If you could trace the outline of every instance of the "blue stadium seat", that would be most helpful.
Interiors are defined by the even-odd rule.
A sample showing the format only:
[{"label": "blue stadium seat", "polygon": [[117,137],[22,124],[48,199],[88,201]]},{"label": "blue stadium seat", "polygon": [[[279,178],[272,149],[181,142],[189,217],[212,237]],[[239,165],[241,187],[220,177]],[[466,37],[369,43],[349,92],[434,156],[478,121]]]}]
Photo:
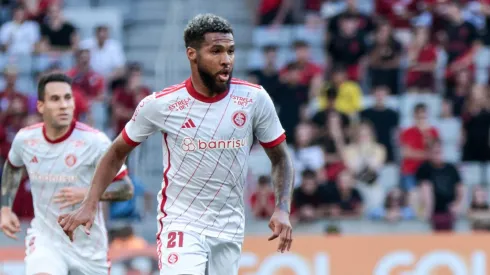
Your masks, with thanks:
[{"label": "blue stadium seat", "polygon": [[93,37],[94,33],[94,28],[99,25],[103,24],[108,26],[110,30],[110,34],[111,38],[121,41],[123,37],[123,18],[121,13],[122,12],[115,8],[99,8],[95,9],[85,8],[69,8],[64,10],[64,14],[68,21],[75,25],[78,28],[80,36],[83,39]]},{"label": "blue stadium seat", "polygon": [[401,125],[403,127],[411,126],[413,123],[413,109],[415,105],[419,103],[423,103],[427,106],[428,110],[429,120],[432,121],[439,116],[440,112],[442,98],[438,95],[430,94],[408,94],[401,97],[400,111]]},{"label": "blue stadium seat", "polygon": [[[386,100],[386,105],[390,108],[397,110],[400,108],[400,97],[398,96],[388,96]],[[363,109],[365,108],[369,108],[375,105],[375,100],[374,96],[370,95],[367,95],[363,97],[363,101],[362,103]]]},{"label": "blue stadium seat", "polygon": [[284,47],[289,47],[292,41],[292,29],[289,27],[283,27],[276,29],[271,29],[267,27],[256,27],[253,32],[253,46],[261,47],[269,44],[273,44]]},{"label": "blue stadium seat", "polygon": [[313,47],[322,47],[324,46],[324,42],[325,32],[323,29],[312,29],[308,28],[303,25],[297,25],[299,26],[294,26],[292,29],[292,40],[303,40],[307,42]]}]

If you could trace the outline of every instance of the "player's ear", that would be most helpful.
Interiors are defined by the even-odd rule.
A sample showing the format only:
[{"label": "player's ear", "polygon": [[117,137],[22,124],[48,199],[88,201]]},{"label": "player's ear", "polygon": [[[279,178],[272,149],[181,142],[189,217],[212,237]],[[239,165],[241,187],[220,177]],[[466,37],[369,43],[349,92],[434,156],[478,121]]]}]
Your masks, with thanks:
[{"label": "player's ear", "polygon": [[37,111],[41,114],[43,114],[44,110],[44,102],[39,100],[37,102]]},{"label": "player's ear", "polygon": [[187,55],[189,60],[193,62],[195,62],[197,58],[197,50],[191,47],[187,47],[186,52]]}]

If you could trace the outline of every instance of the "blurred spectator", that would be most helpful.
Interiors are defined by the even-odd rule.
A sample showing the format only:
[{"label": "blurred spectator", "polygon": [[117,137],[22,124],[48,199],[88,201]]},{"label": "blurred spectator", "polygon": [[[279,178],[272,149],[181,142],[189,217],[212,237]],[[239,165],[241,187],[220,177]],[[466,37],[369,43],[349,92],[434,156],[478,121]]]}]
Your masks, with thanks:
[{"label": "blurred spectator", "polygon": [[111,237],[110,250],[118,250],[122,251],[127,250],[132,250],[143,249],[148,246],[147,242],[142,238],[135,235],[133,228],[129,225],[126,225],[118,229],[114,229],[110,230],[109,234]]},{"label": "blurred spectator", "polygon": [[477,76],[478,84],[489,83],[490,56],[490,29],[489,31],[490,25],[490,0],[480,0],[480,11],[484,17],[485,23],[485,27],[482,32],[481,37],[482,42],[483,46],[480,51],[476,58],[477,72]]},{"label": "blurred spectator", "polygon": [[114,93],[111,99],[112,105],[112,114],[115,133],[120,133],[129,119],[131,119],[134,110],[142,99],[152,93],[151,90],[142,84],[142,72],[141,67],[137,64],[132,64],[128,69],[127,76],[125,77],[126,81],[125,85],[114,90]]},{"label": "blurred spectator", "polygon": [[253,11],[255,11],[254,17],[254,21],[256,25],[269,25],[274,28],[279,27],[284,24],[286,25],[293,24],[293,16],[292,12],[293,2],[292,0],[248,0],[249,3]]},{"label": "blurred spectator", "polygon": [[414,32],[414,37],[408,48],[408,67],[409,67],[406,78],[406,84],[408,92],[430,93],[434,91],[435,78],[434,71],[436,67],[437,59],[437,50],[435,46],[430,43],[428,29],[424,27],[417,27]]},{"label": "blurred spectator", "polygon": [[382,219],[391,222],[396,222],[402,220],[409,220],[415,218],[416,214],[412,207],[410,205],[408,201],[408,197],[407,193],[402,191],[399,187],[394,187],[388,194],[385,199],[384,206],[376,209],[372,212],[370,216],[375,219]]},{"label": "blurred spectator", "polygon": [[329,101],[333,101],[334,109],[342,113],[351,116],[360,111],[362,102],[362,94],[360,86],[356,82],[348,80],[346,71],[344,67],[340,65],[333,68],[331,75],[331,81],[325,83],[319,95],[319,99],[318,106],[321,111],[331,104]]},{"label": "blurred spectator", "polygon": [[354,20],[355,25],[355,29],[358,35],[364,39],[365,39],[367,35],[374,31],[375,27],[374,21],[370,15],[361,12],[358,7],[360,0],[345,0],[346,9],[345,10],[337,14],[330,19],[328,25],[329,40],[335,39],[339,34],[341,30],[341,22],[343,18],[350,18]]},{"label": "blurred spectator", "polygon": [[442,102],[441,112],[440,116],[435,125],[440,135],[440,139],[442,144],[443,152],[443,158],[445,162],[454,163],[460,162],[461,158],[460,150],[461,148],[461,135],[460,135],[462,128],[461,120],[454,116],[452,109],[451,101],[444,99]]},{"label": "blurred spectator", "polygon": [[462,117],[463,121],[463,129],[462,133],[463,137],[463,161],[472,161],[485,162],[490,160],[490,147],[489,143],[490,135],[490,109],[488,89],[484,86],[475,86],[472,91],[465,105],[465,110]]},{"label": "blurred spectator", "polygon": [[477,230],[490,231],[490,209],[488,199],[487,192],[484,188],[479,185],[473,187],[473,192],[468,212],[469,220],[471,221],[473,230]]},{"label": "blurred spectator", "polygon": [[0,36],[1,50],[11,55],[29,55],[34,51],[36,43],[40,40],[40,31],[39,26],[36,22],[28,21],[26,19],[25,9],[21,6],[18,6],[14,9],[13,20],[3,24],[0,29]]},{"label": "blurred spectator", "polygon": [[376,136],[379,143],[385,147],[386,151],[386,161],[389,163],[394,162],[394,138],[393,138],[397,131],[399,126],[399,117],[398,112],[386,106],[386,98],[389,93],[389,88],[386,86],[378,86],[373,88],[375,103],[373,107],[363,110],[360,114],[361,119],[370,121],[374,127]]},{"label": "blurred spectator", "polygon": [[43,22],[47,14],[48,10],[51,5],[57,5],[61,6],[63,1],[61,0],[22,0],[22,1],[26,8],[27,9],[28,17],[30,20],[34,20],[38,22]]},{"label": "blurred spectator", "polygon": [[25,95],[21,93],[16,90],[17,71],[14,67],[10,66],[4,69],[4,77],[6,82],[6,86],[4,90],[0,94],[0,123],[7,125],[7,126],[13,134],[19,130],[23,127],[23,122],[28,114],[28,99]]},{"label": "blurred spectator", "polygon": [[323,181],[322,175],[323,173],[323,168],[325,164],[324,153],[321,146],[313,144],[315,132],[313,126],[309,124],[303,123],[297,126],[295,130],[295,143],[287,142],[291,144],[290,148],[291,156],[293,161],[295,172],[295,186],[298,187],[301,182],[301,176],[304,170],[309,170],[316,171],[320,181]]},{"label": "blurred spectator", "polygon": [[358,19],[355,15],[345,14],[339,19],[340,27],[337,35],[332,37],[332,38],[327,46],[327,50],[332,66],[341,65],[346,65],[347,73],[349,80],[358,81],[362,79],[365,71],[365,56],[367,52],[367,46],[364,35],[358,30]]},{"label": "blurred spectator", "polygon": [[463,113],[463,108],[468,97],[472,89],[473,83],[473,79],[471,71],[467,68],[456,73],[455,78],[455,85],[454,85],[451,93],[446,96],[452,101],[454,114],[459,117],[461,117]]},{"label": "blurred spectator", "polygon": [[268,45],[262,48],[264,59],[264,67],[259,70],[255,70],[249,73],[257,78],[257,84],[261,85],[268,92],[272,99],[276,104],[279,99],[280,95],[280,88],[281,84],[279,80],[279,72],[277,68],[277,46],[273,45]]},{"label": "blurred spectator", "polygon": [[76,63],[74,67],[66,73],[73,79],[72,87],[80,91],[86,97],[89,102],[96,101],[101,101],[104,99],[105,85],[104,77],[98,73],[93,70],[90,65],[90,61],[91,55],[90,51],[86,49],[81,49],[76,51],[75,55]]},{"label": "blurred spectator", "polygon": [[363,199],[359,191],[355,186],[355,180],[352,174],[348,170],[344,170],[339,175],[335,183],[328,185],[326,200],[328,203],[328,214],[333,217],[342,218],[356,218],[361,216],[363,212]]},{"label": "blurred spectator", "polygon": [[[290,63],[295,63],[299,67],[301,71],[300,82],[301,84],[309,86],[314,78],[321,79],[323,72],[323,68],[317,64],[311,61],[310,48],[309,44],[305,41],[299,40],[293,43],[293,47],[295,52],[295,60]],[[281,77],[287,74],[287,66],[280,71]]]},{"label": "blurred spectator", "polygon": [[107,82],[111,82],[113,80],[123,76],[125,70],[124,66],[126,62],[126,58],[121,43],[114,39],[109,39],[109,30],[108,26],[102,25],[95,28],[95,37],[85,40],[80,43],[80,47],[83,49],[89,49],[91,58],[90,63],[92,69],[106,78]]},{"label": "blurred spectator", "polygon": [[324,129],[320,131],[320,144],[324,147],[325,155],[325,177],[330,181],[335,180],[340,172],[345,168],[341,154],[345,145],[349,140],[349,129],[346,128],[342,119],[341,114],[335,111],[330,111],[330,112],[323,114],[327,120],[325,124]]},{"label": "blurred spectator", "polygon": [[48,11],[48,15],[45,21],[41,26],[41,35],[42,37],[39,51],[44,53],[59,54],[76,50],[78,48],[79,38],[78,34],[74,26],[63,18],[63,17],[60,5],[50,5]]},{"label": "blurred spectator", "polygon": [[301,67],[296,63],[292,63],[287,66],[287,68],[284,79],[284,83],[280,87],[277,102],[278,115],[287,136],[291,137],[290,141],[294,143],[294,130],[301,120],[302,114],[308,101],[308,86],[301,83]]},{"label": "blurred spectator", "polygon": [[463,213],[464,186],[461,180],[460,174],[455,166],[449,163],[444,162],[442,155],[442,147],[440,141],[433,141],[430,150],[430,158],[419,167],[417,171],[416,176],[420,188],[423,208],[423,217],[431,221],[432,228],[436,231],[445,231],[452,230],[457,216]]},{"label": "blurred spectator", "polygon": [[274,211],[275,207],[275,197],[270,177],[268,176],[260,176],[258,180],[257,190],[252,194],[250,200],[252,211],[255,217],[261,219],[269,219],[272,215]]},{"label": "blurred spectator", "polygon": [[375,0],[376,4],[376,14],[387,19],[393,27],[397,29],[406,30],[411,27],[411,20],[413,16],[418,15],[420,11],[419,9],[423,7],[423,1],[415,0]]},{"label": "blurred spectator", "polygon": [[479,40],[479,35],[475,27],[470,23],[463,19],[461,10],[462,4],[457,1],[449,1],[446,6],[446,15],[449,22],[439,36],[443,42],[448,57],[446,71],[447,87],[449,88],[448,93],[452,95],[452,87],[454,83],[454,77],[457,72],[466,69],[474,70],[474,56],[478,49],[480,44]]},{"label": "blurred spectator", "polygon": [[400,64],[402,45],[394,38],[392,27],[386,22],[378,25],[375,36],[375,40],[374,43],[369,51],[369,64],[371,79],[371,86],[377,86],[384,85],[389,87],[393,95],[394,94],[399,94],[399,86]]},{"label": "blurred spectator", "polygon": [[383,186],[377,184],[378,176],[386,161],[386,148],[377,142],[373,127],[369,121],[362,121],[354,130],[353,140],[350,144],[346,145],[342,153],[342,158],[347,168],[351,172],[358,183],[358,189],[362,192],[364,200],[364,208],[368,211],[377,207],[382,203],[384,195]]},{"label": "blurred spectator", "polygon": [[319,185],[315,172],[311,170],[304,170],[302,174],[302,181],[300,186],[294,190],[293,195],[293,202],[296,219],[303,222],[309,222],[317,220],[325,216],[325,199],[326,195],[325,192],[324,185]]},{"label": "blurred spectator", "polygon": [[413,115],[414,113],[414,123],[415,125],[402,131],[400,139],[402,161],[401,168],[402,180],[401,184],[404,191],[413,191],[413,189],[416,185],[416,180],[415,175],[420,165],[426,160],[430,154],[429,149],[430,144],[435,140],[439,138],[439,135],[436,129],[429,124],[428,119],[428,113],[426,105],[421,102],[414,107]]},{"label": "blurred spectator", "polygon": [[[150,211],[153,198],[151,193],[145,190],[145,187],[141,181],[133,173],[130,176],[133,185],[134,191],[134,195],[131,199],[126,201],[112,202],[109,205],[109,219],[113,221],[135,222],[140,220]],[[143,199],[144,210],[139,208],[139,199]]]}]

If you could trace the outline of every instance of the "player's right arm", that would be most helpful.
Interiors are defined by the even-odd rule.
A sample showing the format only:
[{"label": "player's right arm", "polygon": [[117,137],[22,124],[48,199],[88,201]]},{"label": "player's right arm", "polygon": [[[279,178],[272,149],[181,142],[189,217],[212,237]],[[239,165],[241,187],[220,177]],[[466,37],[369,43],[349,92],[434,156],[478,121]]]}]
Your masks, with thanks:
[{"label": "player's right arm", "polygon": [[18,218],[12,211],[12,206],[23,176],[25,170],[23,161],[21,157],[21,146],[22,142],[20,140],[19,134],[17,134],[13,142],[3,169],[1,183],[1,190],[0,203],[1,207],[0,220],[0,227],[6,236],[16,239],[15,234],[20,231],[20,224]]},{"label": "player's right arm", "polygon": [[133,116],[127,124],[122,132],[115,140],[100,160],[97,166],[88,192],[80,208],[71,213],[59,217],[59,223],[67,234],[71,237],[75,229],[80,225],[85,225],[87,233],[93,222],[98,204],[103,194],[116,176],[123,165],[128,155],[137,145],[145,140],[158,129],[153,122],[158,120],[160,108],[155,107],[155,93],[144,98],[137,107]]}]

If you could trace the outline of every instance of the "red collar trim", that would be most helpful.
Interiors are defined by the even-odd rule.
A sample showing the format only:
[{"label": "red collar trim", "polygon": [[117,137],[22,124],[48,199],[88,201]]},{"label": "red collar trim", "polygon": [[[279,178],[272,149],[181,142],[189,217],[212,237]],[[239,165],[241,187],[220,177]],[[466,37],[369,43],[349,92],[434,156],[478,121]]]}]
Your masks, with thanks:
[{"label": "red collar trim", "polygon": [[58,138],[53,140],[48,137],[46,133],[46,131],[45,124],[43,124],[42,132],[44,137],[47,142],[54,144],[62,142],[69,138],[73,132],[75,128],[76,124],[76,120],[73,120],[69,127],[69,130],[62,136]]},{"label": "red collar trim", "polygon": [[207,97],[198,92],[197,91],[194,87],[192,83],[191,78],[188,78],[185,82],[185,86],[188,92],[191,96],[197,100],[207,103],[214,103],[219,101],[226,97],[229,92],[229,90],[226,91],[213,97]]}]

